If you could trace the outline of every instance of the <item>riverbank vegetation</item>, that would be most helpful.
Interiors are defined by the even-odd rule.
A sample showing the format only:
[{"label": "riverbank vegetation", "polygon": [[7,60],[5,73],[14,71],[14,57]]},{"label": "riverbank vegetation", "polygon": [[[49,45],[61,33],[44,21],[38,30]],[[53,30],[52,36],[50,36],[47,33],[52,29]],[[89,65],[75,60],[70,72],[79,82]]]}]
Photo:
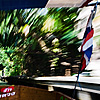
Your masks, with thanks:
[{"label": "riverbank vegetation", "polygon": [[[65,75],[65,70],[67,69],[71,69],[72,71],[72,65],[79,64],[80,54],[78,50],[79,47],[81,43],[81,40],[77,38],[77,34],[78,34],[80,30],[75,30],[76,25],[79,20],[77,20],[79,13],[80,12],[78,8],[44,8],[42,9],[37,8],[33,9],[26,9],[16,10],[0,11],[0,62],[0,69],[3,70],[4,68],[5,76],[15,76],[19,75],[34,76],[39,76],[60,75]],[[74,72],[70,73],[73,74],[73,73]]]}]

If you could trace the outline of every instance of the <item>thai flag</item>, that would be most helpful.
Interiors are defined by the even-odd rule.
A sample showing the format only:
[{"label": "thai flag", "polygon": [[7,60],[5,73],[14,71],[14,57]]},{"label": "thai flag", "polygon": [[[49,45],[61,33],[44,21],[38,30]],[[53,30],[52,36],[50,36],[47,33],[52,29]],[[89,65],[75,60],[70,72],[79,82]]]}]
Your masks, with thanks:
[{"label": "thai flag", "polygon": [[96,13],[98,1],[97,1],[96,5],[95,5],[93,10],[92,10],[89,18],[88,21],[85,33],[83,38],[83,42],[81,48],[82,55],[81,60],[81,62],[82,66],[80,70],[81,70],[81,72],[85,69],[88,64],[89,64],[92,53],[93,45],[93,37],[94,31],[92,27],[92,21]]},{"label": "thai flag", "polygon": [[82,56],[81,60],[82,64],[82,66],[81,71],[85,69],[85,67],[89,64],[92,52],[93,46],[93,35],[94,31],[93,28],[87,27],[84,37],[84,40],[81,48]]},{"label": "thai flag", "polygon": [[91,13],[90,17],[89,17],[86,29],[83,39],[83,42],[81,48],[82,55],[81,60],[82,68],[81,66],[81,71],[83,71],[89,63],[90,62],[91,54],[92,56],[93,42],[93,37],[94,31],[92,27],[92,24],[93,14]]}]

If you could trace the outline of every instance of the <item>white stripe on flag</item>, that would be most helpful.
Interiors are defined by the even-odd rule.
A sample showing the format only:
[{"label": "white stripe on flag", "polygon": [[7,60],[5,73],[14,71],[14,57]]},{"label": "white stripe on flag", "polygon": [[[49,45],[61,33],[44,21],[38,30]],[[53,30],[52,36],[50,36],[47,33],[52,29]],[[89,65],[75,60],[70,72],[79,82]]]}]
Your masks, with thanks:
[{"label": "white stripe on flag", "polygon": [[86,50],[93,45],[93,37],[89,39],[84,45],[82,51],[85,51]]},{"label": "white stripe on flag", "polygon": [[88,57],[87,58],[86,54],[84,54],[84,57],[86,61],[86,66],[89,64]]}]

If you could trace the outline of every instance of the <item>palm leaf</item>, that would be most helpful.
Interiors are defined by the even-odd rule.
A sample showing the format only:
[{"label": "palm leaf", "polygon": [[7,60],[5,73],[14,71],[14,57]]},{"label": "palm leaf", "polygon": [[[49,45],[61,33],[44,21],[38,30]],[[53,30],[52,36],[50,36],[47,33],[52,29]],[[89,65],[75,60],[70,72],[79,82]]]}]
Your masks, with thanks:
[{"label": "palm leaf", "polygon": [[5,25],[7,26],[11,19],[12,14],[9,15],[8,13],[6,20],[6,24]]}]

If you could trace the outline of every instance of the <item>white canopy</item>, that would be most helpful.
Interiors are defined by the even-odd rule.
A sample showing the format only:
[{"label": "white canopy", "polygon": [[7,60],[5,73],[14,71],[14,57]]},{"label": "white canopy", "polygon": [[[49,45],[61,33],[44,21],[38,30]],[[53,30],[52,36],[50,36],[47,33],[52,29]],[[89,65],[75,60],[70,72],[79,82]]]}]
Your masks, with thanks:
[{"label": "white canopy", "polygon": [[46,6],[47,7],[80,7],[90,2],[92,0],[49,0]]}]

